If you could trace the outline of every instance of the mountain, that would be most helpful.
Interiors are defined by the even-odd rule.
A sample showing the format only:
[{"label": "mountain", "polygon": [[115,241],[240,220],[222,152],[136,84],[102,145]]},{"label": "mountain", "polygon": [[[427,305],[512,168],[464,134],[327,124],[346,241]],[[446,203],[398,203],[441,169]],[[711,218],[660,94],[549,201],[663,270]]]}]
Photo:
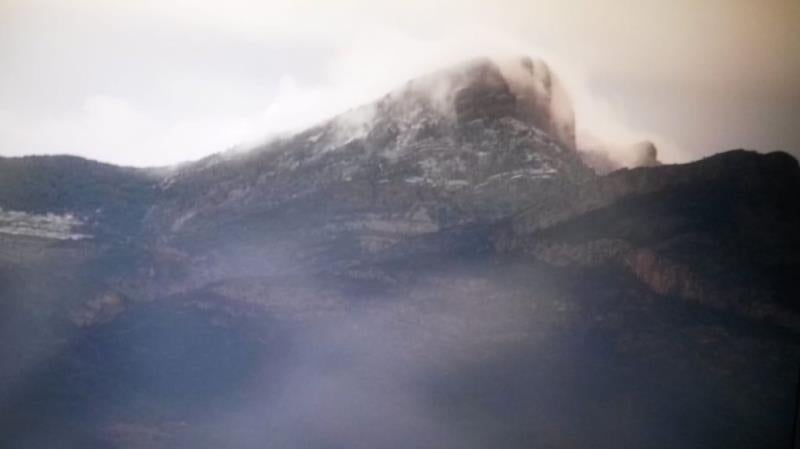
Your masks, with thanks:
[{"label": "mountain", "polygon": [[795,275],[800,267],[800,166],[789,154],[735,150],[682,165],[660,165],[653,144],[637,144],[641,167],[597,174],[575,147],[573,113],[556,75],[541,61],[524,58],[506,61],[478,59],[412,81],[381,98],[299,133],[245,152],[221,153],[189,164],[157,170],[122,168],[69,157],[0,158],[0,362],[0,442],[7,447],[427,447],[785,447],[791,439],[800,326]]},{"label": "mountain", "polygon": [[[238,238],[247,236],[245,251],[268,247],[271,252],[286,244],[288,233],[292,242],[302,243],[303,248],[286,248],[287,258],[303,257],[291,263],[303,264],[326,258],[329,249],[336,261],[351,253],[355,257],[393,245],[397,240],[469,223],[490,222],[514,213],[533,200],[591,175],[572,149],[574,142],[571,112],[560,118],[551,102],[559,99],[557,82],[545,64],[524,59],[516,64],[523,78],[508,82],[499,65],[487,60],[476,61],[411,82],[373,104],[361,107],[295,136],[269,144],[250,153],[233,157],[215,156],[180,170],[165,182],[162,197],[145,224],[170,241],[188,240],[188,245],[176,246],[196,248],[197,240],[227,246],[238,245]],[[271,239],[255,244],[249,240]],[[242,257],[238,247],[233,257]]]}]

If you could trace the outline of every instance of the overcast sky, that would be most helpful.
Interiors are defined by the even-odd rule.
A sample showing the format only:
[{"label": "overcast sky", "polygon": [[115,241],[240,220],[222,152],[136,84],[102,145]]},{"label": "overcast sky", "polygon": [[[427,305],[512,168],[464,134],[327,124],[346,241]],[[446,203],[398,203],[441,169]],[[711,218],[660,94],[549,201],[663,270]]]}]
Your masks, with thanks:
[{"label": "overcast sky", "polygon": [[575,105],[580,134],[623,143],[646,137],[655,140],[667,161],[681,161],[731,148],[800,151],[800,0],[621,0],[617,1],[453,0],[294,0],[290,1],[88,0],[0,0],[0,155],[69,153],[109,162],[133,165],[162,165],[192,159],[281,132],[297,129],[379,96],[408,79],[464,59],[482,55],[528,54],[545,58],[565,82]]}]

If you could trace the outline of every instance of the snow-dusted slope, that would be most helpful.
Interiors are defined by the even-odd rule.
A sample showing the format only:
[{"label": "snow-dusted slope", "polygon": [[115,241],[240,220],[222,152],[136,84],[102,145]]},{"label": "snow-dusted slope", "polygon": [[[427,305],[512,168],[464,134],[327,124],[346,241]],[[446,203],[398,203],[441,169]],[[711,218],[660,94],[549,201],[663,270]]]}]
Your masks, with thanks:
[{"label": "snow-dusted slope", "polygon": [[555,77],[544,63],[523,58],[499,63],[484,58],[414,80],[369,105],[362,106],[294,136],[276,141],[244,154],[220,154],[183,168],[162,184],[163,201],[148,215],[150,229],[168,229],[167,240],[203,239],[232,232],[245,219],[249,229],[272,229],[257,238],[288,232],[320,253],[319,247],[349,241],[356,252],[386,249],[404,238],[433,232],[450,226],[491,221],[505,217],[555,190],[566,188],[592,176],[575,151],[571,108]]},{"label": "snow-dusted slope", "polygon": [[19,235],[61,240],[78,240],[91,237],[76,231],[83,223],[80,219],[70,214],[66,214],[62,215],[50,213],[46,214],[31,214],[19,211],[6,211],[0,208],[0,234]]}]

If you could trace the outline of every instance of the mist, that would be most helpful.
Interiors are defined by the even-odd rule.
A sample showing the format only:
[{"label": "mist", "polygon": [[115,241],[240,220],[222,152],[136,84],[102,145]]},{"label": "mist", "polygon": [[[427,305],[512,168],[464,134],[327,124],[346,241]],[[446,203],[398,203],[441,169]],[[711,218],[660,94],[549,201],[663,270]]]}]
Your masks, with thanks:
[{"label": "mist", "polygon": [[[210,448],[214,447],[357,448],[530,446],[641,445],[657,436],[665,446],[684,443],[668,399],[676,389],[696,399],[673,399],[675,406],[714,407],[714,399],[695,378],[671,372],[671,387],[660,386],[652,377],[651,367],[614,347],[615,333],[609,326],[574,327],[584,316],[602,310],[607,317],[623,311],[598,295],[589,310],[569,298],[550,272],[524,263],[487,264],[468,260],[438,269],[393,269],[383,274],[396,280],[365,292],[358,281],[334,281],[313,273],[276,277],[268,267],[261,273],[245,258],[237,264],[251,269],[246,278],[145,303],[128,303],[125,312],[106,322],[96,322],[68,338],[71,342],[25,370],[13,385],[4,384],[2,401],[17,422],[36,412],[37,433],[6,426],[6,438],[29,447],[70,447],[87,444],[126,447]],[[41,409],[33,399],[45,394],[53,408]],[[36,344],[32,330],[20,347]],[[708,422],[710,436],[723,428]],[[236,259],[226,258],[223,263],[237,265]]]}]

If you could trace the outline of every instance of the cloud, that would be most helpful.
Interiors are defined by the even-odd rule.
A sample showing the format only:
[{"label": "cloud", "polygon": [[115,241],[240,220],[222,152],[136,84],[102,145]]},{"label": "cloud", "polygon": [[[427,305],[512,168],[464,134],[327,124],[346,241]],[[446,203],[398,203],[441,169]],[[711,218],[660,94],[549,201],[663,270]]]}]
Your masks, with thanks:
[{"label": "cloud", "polygon": [[49,154],[71,153],[98,160],[125,165],[155,166],[197,158],[230,146],[231,142],[239,141],[247,128],[248,118],[230,117],[223,119],[192,119],[173,122],[159,122],[143,111],[136,108],[125,98],[102,95],[96,95],[85,99],[81,109],[74,114],[36,119],[15,116],[11,111],[0,111],[0,128],[6,155],[21,155],[30,153]]},{"label": "cloud", "polygon": [[[48,0],[10,1],[0,5],[0,62],[6,69],[0,76],[0,112],[5,118],[0,137],[0,154],[73,153],[113,162],[140,165],[167,164],[198,157],[275,134],[298,129],[378,97],[413,77],[476,56],[532,55],[546,60],[565,83],[575,106],[579,138],[618,141],[655,139],[665,160],[681,161],[740,142],[768,148],[800,144],[800,131],[789,125],[792,99],[800,98],[795,80],[800,76],[800,45],[794,37],[793,18],[800,18],[800,7],[788,0],[708,2],[682,1],[658,4],[625,0],[594,2],[579,0],[570,2],[506,0],[500,4],[479,0],[411,0],[401,3],[357,0],[276,2],[227,1],[223,7],[211,1],[113,1],[81,0],[65,3]],[[702,103],[721,133],[698,127],[690,115],[699,92],[738,92],[732,105],[728,97],[703,94]],[[765,112],[763,120],[746,128],[739,125],[754,105]],[[644,101],[655,92],[665,92],[671,101]],[[112,103],[92,106],[103,97]]]}]

